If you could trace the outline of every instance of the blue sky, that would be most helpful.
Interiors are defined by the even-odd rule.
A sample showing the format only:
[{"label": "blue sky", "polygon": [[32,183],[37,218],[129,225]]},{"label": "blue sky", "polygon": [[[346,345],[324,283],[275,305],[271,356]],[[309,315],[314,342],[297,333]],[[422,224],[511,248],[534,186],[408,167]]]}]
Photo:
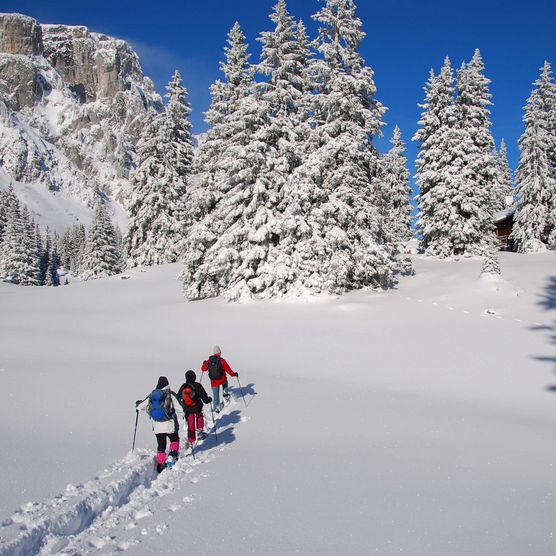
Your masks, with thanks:
[{"label": "blue sky", "polygon": [[[480,48],[486,65],[486,73],[493,81],[491,88],[495,105],[492,110],[493,132],[497,143],[503,136],[508,144],[511,165],[515,168],[518,158],[517,140],[522,132],[522,109],[545,58],[556,65],[556,2],[552,0],[530,0],[526,2],[483,0],[467,0],[463,3],[420,0],[388,0],[381,2],[358,0],[358,12],[367,35],[361,50],[367,64],[373,68],[378,91],[377,98],[389,108],[386,118],[385,139],[378,142],[379,150],[385,151],[394,125],[399,125],[407,142],[411,172],[417,151],[410,139],[417,127],[420,111],[417,105],[423,98],[423,87],[431,67],[439,70],[445,56],[449,55],[455,68],[471,57],[475,48]],[[203,113],[209,106],[208,86],[220,76],[218,64],[222,58],[227,33],[236,20],[240,22],[250,44],[253,62],[258,61],[260,48],[255,40],[260,32],[273,28],[268,16],[276,0],[216,0],[194,1],[96,0],[89,2],[74,0],[1,0],[0,11],[26,13],[42,22],[86,25],[92,30],[129,40],[138,52],[145,73],[152,78],[161,94],[175,67],[179,69],[188,88],[193,109],[192,118],[195,132],[204,131]],[[288,7],[293,16],[303,19],[313,38],[317,29],[310,18],[321,6],[320,0],[289,0]]]}]

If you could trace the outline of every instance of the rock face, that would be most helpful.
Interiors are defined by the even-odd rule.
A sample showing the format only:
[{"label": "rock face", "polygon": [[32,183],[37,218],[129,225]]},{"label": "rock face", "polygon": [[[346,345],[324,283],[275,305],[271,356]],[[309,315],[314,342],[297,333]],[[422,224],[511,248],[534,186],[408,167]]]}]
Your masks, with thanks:
[{"label": "rock face", "polygon": [[89,31],[85,26],[41,25],[28,16],[16,14],[0,14],[0,167],[12,180],[42,184],[54,192],[62,192],[90,205],[100,190],[126,208],[129,189],[129,176],[134,167],[135,147],[146,118],[163,109],[162,102],[150,79],[143,75],[137,55],[126,42]]},{"label": "rock face", "polygon": [[90,102],[102,97],[112,97],[119,92],[130,88],[133,81],[141,81],[143,77],[137,55],[127,43],[100,34],[90,33],[86,27],[79,26],[71,27],[60,25],[43,25],[42,29],[44,42],[44,56],[69,86],[80,98],[82,102]]},{"label": "rock face", "polygon": [[0,52],[12,54],[19,54],[27,56],[42,55],[43,51],[42,34],[41,26],[33,18],[18,14],[0,14]]}]

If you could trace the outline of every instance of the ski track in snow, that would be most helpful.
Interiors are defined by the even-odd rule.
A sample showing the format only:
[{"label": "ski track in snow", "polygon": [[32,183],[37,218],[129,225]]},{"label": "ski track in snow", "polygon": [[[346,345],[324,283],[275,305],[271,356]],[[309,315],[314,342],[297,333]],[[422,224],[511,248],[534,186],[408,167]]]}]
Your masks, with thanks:
[{"label": "ski track in snow", "polygon": [[[205,421],[211,424],[209,436],[198,446],[194,458],[181,452],[180,458],[173,468],[157,474],[154,461],[155,451],[140,449],[115,462],[92,480],[76,486],[68,485],[65,491],[46,503],[30,502],[24,505],[0,525],[0,556],[17,556],[61,554],[75,556],[99,551],[105,554],[119,553],[141,543],[141,537],[165,534],[167,524],[160,523],[147,527],[141,527],[141,521],[154,514],[149,505],[161,498],[209,476],[204,467],[228,446],[220,442],[214,443],[214,425],[210,417]],[[171,502],[166,509],[169,513],[182,511],[194,502],[194,496],[188,495],[181,498],[181,503]],[[237,392],[232,391],[232,399],[225,409],[215,418],[217,427],[221,418],[229,413],[229,409],[242,401]],[[243,415],[238,422],[246,422],[251,418]],[[186,433],[183,426],[180,431],[182,439]],[[226,430],[217,428],[217,434]]]}]

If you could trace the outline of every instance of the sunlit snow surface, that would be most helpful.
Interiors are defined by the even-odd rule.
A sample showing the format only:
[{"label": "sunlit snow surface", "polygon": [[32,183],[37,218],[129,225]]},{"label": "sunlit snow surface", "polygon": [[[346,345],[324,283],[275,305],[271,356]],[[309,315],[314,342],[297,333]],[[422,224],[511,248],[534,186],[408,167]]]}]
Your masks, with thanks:
[{"label": "sunlit snow surface", "polygon": [[[132,554],[272,554],[551,555],[555,553],[556,376],[556,253],[532,255],[502,254],[502,279],[480,278],[481,260],[437,261],[415,257],[416,277],[401,279],[398,289],[380,293],[356,292],[342,297],[229,304],[219,300],[188,303],[180,295],[179,264],[129,272],[126,280],[116,277],[55,288],[23,288],[0,282],[0,439],[3,457],[0,478],[0,554],[109,554],[127,550]],[[196,459],[182,458],[174,469],[156,477],[153,471],[154,438],[146,415],[140,415],[136,453],[129,456],[135,420],[134,401],[147,395],[163,373],[177,390],[188,368],[197,370],[216,342],[240,377],[247,408],[235,379],[231,381],[233,400],[218,419],[218,443],[213,434],[198,447]]]}]

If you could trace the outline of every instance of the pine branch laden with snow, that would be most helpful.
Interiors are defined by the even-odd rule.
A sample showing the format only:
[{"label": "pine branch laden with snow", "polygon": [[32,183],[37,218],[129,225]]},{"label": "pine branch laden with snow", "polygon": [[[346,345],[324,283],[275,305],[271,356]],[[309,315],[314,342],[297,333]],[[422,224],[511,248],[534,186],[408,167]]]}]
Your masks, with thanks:
[{"label": "pine branch laden with snow", "polygon": [[164,113],[160,114],[146,122],[145,130],[138,145],[139,166],[132,180],[132,200],[130,208],[130,218],[125,241],[125,247],[129,266],[149,265],[175,262],[182,256],[188,221],[186,194],[193,163],[193,153],[190,118],[191,109],[187,99],[187,90],[183,87],[180,75],[177,71],[168,86],[169,103]]},{"label": "pine branch laden with snow", "polygon": [[80,272],[80,277],[84,280],[88,280],[106,277],[116,274],[121,271],[121,266],[122,256],[118,249],[119,246],[116,232],[109,215],[102,201],[99,201],[96,207],[94,217],[90,228],[87,235]]},{"label": "pine branch laden with snow", "polygon": [[[482,155],[477,146],[481,137],[485,147],[490,144],[484,127],[475,129],[465,122],[467,112],[474,113],[468,104],[460,110],[455,100],[454,78],[450,61],[447,57],[438,77],[432,73],[426,86],[426,97],[420,122],[421,127],[413,138],[420,143],[417,164],[417,182],[420,190],[418,228],[422,236],[422,245],[428,255],[445,256],[480,254],[492,239],[493,227],[490,216],[492,190],[485,186],[485,180],[477,173]],[[463,81],[473,80],[473,73],[466,72]]]},{"label": "pine branch laden with snow", "polygon": [[551,65],[546,61],[525,107],[523,120],[525,125],[525,130],[519,141],[520,151],[520,158],[516,176],[518,187],[518,199],[513,228],[512,237],[519,252],[533,252],[556,244],[556,86],[553,81]]}]

